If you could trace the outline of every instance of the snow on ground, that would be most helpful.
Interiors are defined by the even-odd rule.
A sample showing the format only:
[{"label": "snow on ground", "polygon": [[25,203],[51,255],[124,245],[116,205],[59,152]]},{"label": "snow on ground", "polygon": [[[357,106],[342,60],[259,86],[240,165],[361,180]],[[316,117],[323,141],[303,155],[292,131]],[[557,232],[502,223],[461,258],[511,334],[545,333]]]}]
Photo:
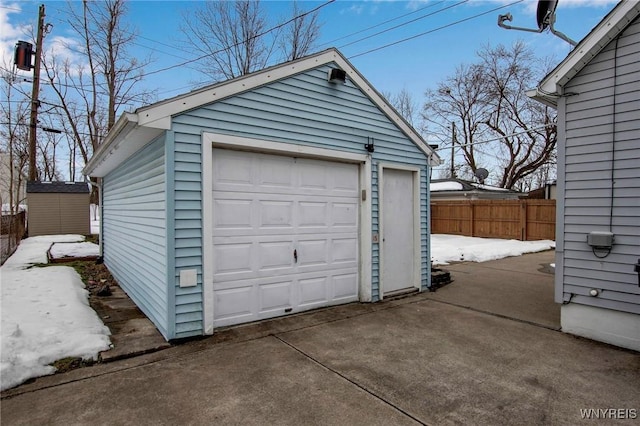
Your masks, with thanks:
[{"label": "snow on ground", "polygon": [[450,262],[459,261],[466,261],[481,262],[499,259],[511,256],[517,256],[527,253],[543,251],[555,248],[555,242],[550,240],[532,241],[505,240],[501,239],[471,237],[443,234],[433,234],[431,237],[431,257],[433,265],[445,265]]},{"label": "snow on ground", "polygon": [[68,257],[74,257],[78,258],[90,256],[99,256],[99,246],[90,242],[75,242],[73,243],[59,243],[53,244],[50,251],[52,259],[58,259]]},{"label": "snow on ground", "polygon": [[99,233],[100,227],[100,211],[99,206],[95,204],[91,204],[90,207],[90,220],[91,234],[96,235],[100,234]]},{"label": "snow on ground", "polygon": [[91,234],[96,235],[98,235],[100,231],[99,232],[100,226],[100,221],[99,219],[97,220],[91,220]]},{"label": "snow on ground", "polygon": [[23,240],[16,251],[0,269],[1,281],[1,308],[0,389],[4,390],[17,385],[31,378],[54,373],[56,369],[48,364],[66,357],[81,357],[85,359],[96,359],[98,353],[110,348],[109,331],[88,303],[88,293],[75,269],[65,266],[29,267],[34,264],[47,262],[46,252],[54,242],[81,243],[74,252],[79,256],[93,255],[96,249],[83,244],[84,237],[77,235],[59,235],[34,237]]}]

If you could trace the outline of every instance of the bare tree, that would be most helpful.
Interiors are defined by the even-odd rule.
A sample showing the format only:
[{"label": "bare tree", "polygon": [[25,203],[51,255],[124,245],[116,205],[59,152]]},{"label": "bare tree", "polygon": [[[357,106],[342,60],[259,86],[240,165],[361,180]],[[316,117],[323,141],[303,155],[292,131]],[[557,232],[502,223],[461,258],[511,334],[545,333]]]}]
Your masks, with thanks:
[{"label": "bare tree", "polygon": [[[53,104],[61,118],[59,124],[73,140],[73,153],[79,151],[82,161],[86,164],[97,147],[114,124],[119,111],[126,106],[144,103],[151,98],[151,93],[137,90],[135,85],[143,79],[143,69],[150,60],[131,55],[128,50],[135,39],[135,33],[125,25],[126,5],[125,0],[106,0],[102,2],[91,2],[84,0],[81,4],[69,2],[67,21],[74,33],[74,41],[64,44],[65,48],[78,54],[80,59],[65,58],[60,62],[53,51],[44,53],[42,62],[46,73],[46,77],[57,98],[57,104]],[[70,163],[70,173],[73,180],[75,173],[75,157]]]},{"label": "bare tree", "polygon": [[408,123],[415,127],[420,124],[419,105],[414,99],[412,94],[404,87],[400,92],[394,94],[390,92],[382,92],[382,94],[387,100]]},{"label": "bare tree", "polygon": [[184,24],[182,31],[188,39],[188,45],[196,54],[202,58],[202,72],[216,81],[237,77],[264,68],[273,50],[274,39],[268,41],[261,35],[267,31],[267,23],[264,12],[258,0],[242,0],[233,2],[222,1],[218,2],[204,2],[201,7],[196,10],[193,16],[185,16],[183,20]]},{"label": "bare tree", "polygon": [[209,78],[215,81],[227,80],[265,68],[272,57],[279,49],[283,61],[294,60],[310,53],[320,34],[320,27],[317,11],[304,12],[294,0],[292,8],[292,16],[289,20],[270,27],[267,12],[262,6],[260,0],[239,0],[234,2],[225,1],[205,2],[197,9],[184,17],[181,30],[185,38],[185,45],[202,64],[198,69]]},{"label": "bare tree", "polygon": [[299,7],[298,2],[294,0],[292,8],[292,22],[283,28],[278,44],[287,62],[305,56],[310,53],[320,34],[320,25],[318,21],[318,11],[306,15]]},{"label": "bare tree", "polygon": [[8,204],[10,214],[16,213],[19,209],[19,205],[24,202],[24,187],[26,180],[26,171],[29,159],[28,145],[29,137],[29,122],[30,106],[29,97],[23,93],[16,93],[14,74],[3,71],[0,80],[2,91],[2,102],[0,102],[0,152],[4,158],[0,164],[0,203],[3,207]]},{"label": "bare tree", "polygon": [[437,89],[427,91],[423,117],[432,130],[449,131],[451,122],[457,123],[458,131],[455,138],[463,155],[468,174],[472,174],[480,167],[494,164],[500,169],[496,184],[505,188],[515,188],[542,167],[552,161],[556,145],[555,111],[533,101],[526,96],[525,91],[534,86],[545,70],[538,67],[539,62],[528,47],[522,42],[517,42],[510,49],[501,45],[494,48],[487,46],[478,53],[479,60],[476,64],[459,66],[454,75],[439,83]]}]

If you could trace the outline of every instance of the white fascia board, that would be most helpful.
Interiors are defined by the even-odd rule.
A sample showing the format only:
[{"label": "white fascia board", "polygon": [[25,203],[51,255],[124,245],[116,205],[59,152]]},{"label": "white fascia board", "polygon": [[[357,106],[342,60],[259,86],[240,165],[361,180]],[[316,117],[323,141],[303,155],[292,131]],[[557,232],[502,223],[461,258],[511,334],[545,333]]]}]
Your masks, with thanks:
[{"label": "white fascia board", "polygon": [[640,13],[640,2],[632,0],[623,0],[594,28],[556,68],[543,79],[536,89],[538,93],[534,98],[544,103],[543,98],[555,105],[551,99],[553,95],[558,96],[563,94],[563,87],[599,53],[627,27]]},{"label": "white fascia board", "polygon": [[432,166],[441,165],[441,159],[435,152],[417,133],[406,121],[369,83],[348,61],[338,50],[332,48],[317,54],[279,65],[245,76],[203,88],[138,110],[139,125],[157,125],[171,117],[186,111],[277,81],[309,70],[333,62],[346,71],[351,81],[363,91],[395,125],[399,127],[429,158]]},{"label": "white fascia board", "polygon": [[184,112],[273,82],[308,70],[333,61],[337,53],[336,49],[330,49],[320,53],[276,66],[228,81],[212,85],[142,108],[138,110],[140,125],[157,122]]},{"label": "white fascia board", "polygon": [[124,113],[118,120],[108,135],[106,139],[100,146],[83,170],[83,174],[87,176],[100,177],[104,177],[110,172],[165,131],[164,129],[142,126],[138,126],[138,114]]},{"label": "white fascia board", "polygon": [[100,164],[104,162],[109,153],[115,146],[120,138],[129,133],[137,124],[137,115],[132,113],[128,113],[124,112],[118,119],[103,142],[93,154],[91,158],[82,171],[85,176],[94,176],[93,173],[96,167]]}]

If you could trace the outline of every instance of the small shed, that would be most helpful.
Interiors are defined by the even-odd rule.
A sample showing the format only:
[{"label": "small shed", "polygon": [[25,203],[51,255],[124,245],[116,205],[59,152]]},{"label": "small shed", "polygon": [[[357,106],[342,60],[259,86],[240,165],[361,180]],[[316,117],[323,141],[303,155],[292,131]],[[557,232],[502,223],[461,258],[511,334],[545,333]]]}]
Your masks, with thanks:
[{"label": "small shed", "polygon": [[33,181],[27,183],[27,203],[28,207],[27,222],[28,236],[64,234],[71,234],[90,235],[90,191],[87,182],[45,182]]},{"label": "small shed", "polygon": [[429,242],[429,168],[441,161],[432,148],[336,49],[328,50],[147,106],[121,116],[83,172],[101,179],[101,238],[104,262],[119,283],[168,340],[213,333],[216,328],[290,314],[321,307],[357,301],[374,302],[403,291],[424,291],[431,285]]}]

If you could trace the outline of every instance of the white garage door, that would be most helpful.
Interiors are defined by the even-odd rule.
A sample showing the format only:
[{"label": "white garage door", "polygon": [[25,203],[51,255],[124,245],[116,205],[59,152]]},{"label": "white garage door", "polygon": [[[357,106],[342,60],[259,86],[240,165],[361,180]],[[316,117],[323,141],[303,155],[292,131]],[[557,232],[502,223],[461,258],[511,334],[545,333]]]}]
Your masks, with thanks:
[{"label": "white garage door", "polygon": [[358,216],[359,190],[358,165],[229,150],[213,149],[213,255],[214,323],[215,327],[257,320],[324,306],[358,300]]}]

